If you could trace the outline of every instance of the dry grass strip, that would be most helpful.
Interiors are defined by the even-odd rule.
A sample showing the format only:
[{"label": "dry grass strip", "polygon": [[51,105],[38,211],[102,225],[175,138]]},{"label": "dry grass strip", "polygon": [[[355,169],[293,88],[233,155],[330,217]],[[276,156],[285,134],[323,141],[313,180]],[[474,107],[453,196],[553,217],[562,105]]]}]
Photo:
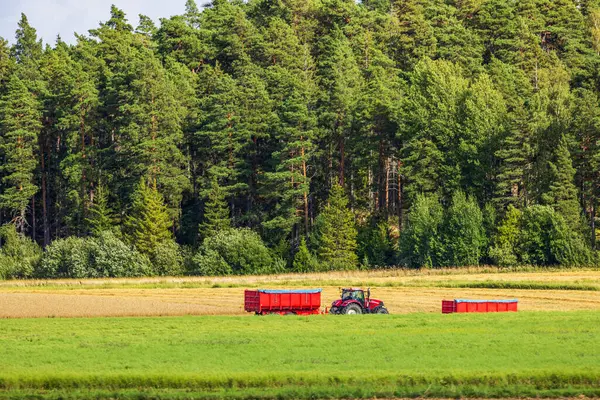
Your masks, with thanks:
[{"label": "dry grass strip", "polygon": [[[25,289],[0,292],[0,318],[57,317],[143,316],[210,315],[245,315],[243,308],[243,288],[141,289],[98,289],[79,290],[45,290]],[[518,298],[520,311],[537,311],[600,310],[600,292],[555,290],[466,289],[428,288],[372,288],[372,297],[384,300],[391,313],[428,312],[440,312],[442,299],[464,298],[487,299]],[[339,295],[337,287],[324,287],[322,307],[328,306]]]},{"label": "dry grass strip", "polygon": [[372,271],[352,271],[320,273],[264,275],[260,276],[191,277],[164,277],[92,279],[32,280],[10,281],[0,281],[0,291],[20,290],[24,288],[54,289],[95,288],[104,286],[113,287],[133,287],[145,285],[187,285],[200,287],[223,286],[233,285],[254,287],[259,286],[271,287],[288,285],[297,287],[306,284],[312,286],[329,286],[334,282],[363,283],[384,285],[388,283],[399,283],[417,286],[421,283],[425,286],[428,282],[455,281],[481,282],[486,281],[509,282],[525,282],[530,281],[546,283],[592,284],[600,286],[600,270],[593,269],[523,272],[506,272],[494,267],[470,267],[457,269],[426,269],[422,270],[396,269]]}]

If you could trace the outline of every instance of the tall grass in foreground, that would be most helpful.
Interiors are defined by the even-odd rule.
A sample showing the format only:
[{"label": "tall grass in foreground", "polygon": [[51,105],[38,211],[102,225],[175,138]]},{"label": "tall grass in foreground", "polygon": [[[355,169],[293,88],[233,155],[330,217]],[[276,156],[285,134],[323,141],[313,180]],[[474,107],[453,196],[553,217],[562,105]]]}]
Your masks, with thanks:
[{"label": "tall grass in foreground", "polygon": [[600,314],[596,312],[534,313],[440,315],[436,314],[414,314],[389,316],[239,317],[211,317],[0,320],[0,396],[26,397],[42,390],[55,395],[107,398],[115,391],[127,393],[133,398],[183,398],[193,392],[200,398],[319,398],[447,396],[491,397],[551,395],[599,395],[600,381]]}]

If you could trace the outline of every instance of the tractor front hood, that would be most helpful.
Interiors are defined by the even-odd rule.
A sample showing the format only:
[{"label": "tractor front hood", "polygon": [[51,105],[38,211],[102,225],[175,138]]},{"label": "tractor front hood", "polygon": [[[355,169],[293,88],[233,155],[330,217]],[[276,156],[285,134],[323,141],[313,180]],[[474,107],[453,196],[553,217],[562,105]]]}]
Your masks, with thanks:
[{"label": "tractor front hood", "polygon": [[343,303],[344,302],[340,299],[339,299],[332,302],[332,307],[342,307]]},{"label": "tractor front hood", "polygon": [[350,304],[360,304],[359,302],[353,299],[345,300],[338,299],[332,303],[332,307],[334,307],[341,308],[346,307]]},{"label": "tractor front hood", "polygon": [[383,301],[376,299],[370,299],[369,304],[369,308],[371,309],[377,307],[381,305],[381,306],[383,305]]}]

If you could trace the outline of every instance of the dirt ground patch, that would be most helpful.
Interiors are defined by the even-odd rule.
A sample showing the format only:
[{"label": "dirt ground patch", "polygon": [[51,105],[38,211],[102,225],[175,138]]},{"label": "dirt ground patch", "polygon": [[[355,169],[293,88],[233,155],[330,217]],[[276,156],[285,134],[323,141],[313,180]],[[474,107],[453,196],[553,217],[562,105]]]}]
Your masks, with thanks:
[{"label": "dirt ground patch", "polygon": [[[7,291],[0,291],[0,318],[57,317],[141,316],[212,315],[245,315],[243,308],[243,288],[135,289],[130,288],[54,290],[39,290],[28,288],[14,289]],[[588,291],[488,289],[409,288],[408,288],[373,287],[372,296],[383,300],[391,313],[428,312],[441,312],[441,299],[467,298],[476,299],[519,299],[519,311],[535,311],[600,310],[600,292]],[[323,287],[322,306],[328,306],[339,294],[337,287]]]}]

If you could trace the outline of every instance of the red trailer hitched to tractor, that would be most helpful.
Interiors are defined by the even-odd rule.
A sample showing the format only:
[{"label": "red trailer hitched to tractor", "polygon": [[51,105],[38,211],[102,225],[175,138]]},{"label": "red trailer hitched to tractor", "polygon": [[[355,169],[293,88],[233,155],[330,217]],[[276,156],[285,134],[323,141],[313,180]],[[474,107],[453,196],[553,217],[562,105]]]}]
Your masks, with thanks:
[{"label": "red trailer hitched to tractor", "polygon": [[[308,315],[321,313],[321,289],[289,290],[261,289],[255,290],[245,290],[244,310],[248,312],[253,312],[258,315],[274,314],[287,315],[293,314],[298,315]],[[366,297],[364,289],[350,288],[344,288],[340,299],[334,301],[329,311],[332,314],[389,314],[384,305],[383,301],[370,298],[370,288],[366,292]]]}]

